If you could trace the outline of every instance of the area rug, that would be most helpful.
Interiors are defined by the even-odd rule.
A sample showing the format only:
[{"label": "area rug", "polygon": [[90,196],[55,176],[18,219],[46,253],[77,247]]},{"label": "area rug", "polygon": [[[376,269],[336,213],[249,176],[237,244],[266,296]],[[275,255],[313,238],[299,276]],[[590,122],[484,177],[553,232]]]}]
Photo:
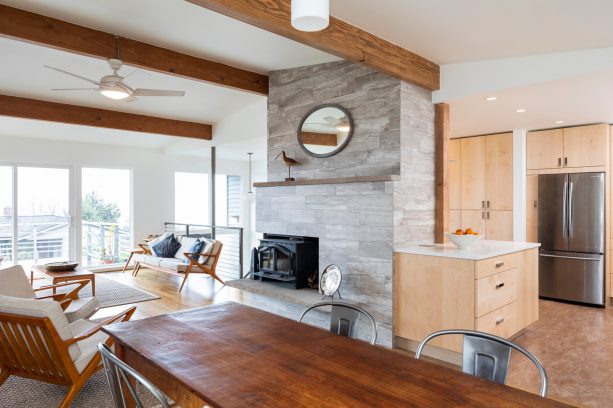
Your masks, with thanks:
[{"label": "area rug", "polygon": [[[59,406],[69,387],[51,384],[19,377],[11,376],[0,388],[0,407],[15,408],[50,408]],[[99,370],[87,382],[73,401],[71,408],[114,408],[113,401],[104,372]],[[137,391],[145,407],[151,408],[161,406],[154,397],[143,388],[139,387]]]},{"label": "area rug", "polygon": [[319,294],[317,290],[306,288],[297,290],[276,285],[267,283],[263,283],[257,280],[249,279],[243,279],[226,281],[224,285],[248,292],[277,299],[290,303],[308,306],[322,301],[323,295]]},{"label": "area rug", "polygon": [[[139,289],[134,288],[104,277],[97,274],[95,282],[96,284],[96,295],[102,308],[142,302],[159,299],[160,297]],[[91,285],[89,284],[78,293],[82,297],[87,297],[91,296]],[[58,288],[58,293],[64,293],[75,287]]]}]

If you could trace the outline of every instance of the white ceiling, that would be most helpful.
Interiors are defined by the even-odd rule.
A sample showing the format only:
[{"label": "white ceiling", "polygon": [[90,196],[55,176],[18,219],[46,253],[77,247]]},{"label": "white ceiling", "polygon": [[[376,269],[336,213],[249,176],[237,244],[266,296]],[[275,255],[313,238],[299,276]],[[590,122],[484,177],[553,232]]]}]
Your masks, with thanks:
[{"label": "white ceiling", "polygon": [[264,73],[271,71],[332,61],[338,58],[271,33],[254,27],[195,5],[184,0],[0,0],[4,4],[93,28],[189,54]]},{"label": "white ceiling", "polygon": [[613,1],[608,0],[384,0],[331,0],[331,14],[440,64],[445,64],[584,49],[600,48],[613,46],[613,32],[611,25],[613,14]]}]

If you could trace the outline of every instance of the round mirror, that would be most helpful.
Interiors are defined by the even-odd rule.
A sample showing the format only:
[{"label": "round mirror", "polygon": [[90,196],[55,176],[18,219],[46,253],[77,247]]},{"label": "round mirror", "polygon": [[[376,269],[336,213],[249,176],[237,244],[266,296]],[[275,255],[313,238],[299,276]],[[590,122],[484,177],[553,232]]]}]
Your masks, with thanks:
[{"label": "round mirror", "polygon": [[298,141],[302,149],[311,156],[318,157],[327,157],[335,155],[346,147],[352,137],[354,125],[350,113],[341,106],[329,104],[330,105],[321,105],[313,109],[307,113],[301,122],[298,128]]}]

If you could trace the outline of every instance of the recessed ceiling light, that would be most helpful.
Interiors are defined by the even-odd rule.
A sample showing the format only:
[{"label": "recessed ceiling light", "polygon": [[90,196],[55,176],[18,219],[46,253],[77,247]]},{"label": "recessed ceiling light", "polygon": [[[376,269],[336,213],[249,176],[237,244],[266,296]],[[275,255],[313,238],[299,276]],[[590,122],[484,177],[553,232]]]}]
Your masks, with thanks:
[{"label": "recessed ceiling light", "polygon": [[560,121],[556,121],[555,124],[563,124],[564,122],[564,120],[558,120]]},{"label": "recessed ceiling light", "polygon": [[526,112],[526,109],[522,108],[519,108],[514,111],[517,113],[522,113]]},{"label": "recessed ceiling light", "polygon": [[498,98],[494,96],[491,96],[484,99],[487,101],[494,101]]}]

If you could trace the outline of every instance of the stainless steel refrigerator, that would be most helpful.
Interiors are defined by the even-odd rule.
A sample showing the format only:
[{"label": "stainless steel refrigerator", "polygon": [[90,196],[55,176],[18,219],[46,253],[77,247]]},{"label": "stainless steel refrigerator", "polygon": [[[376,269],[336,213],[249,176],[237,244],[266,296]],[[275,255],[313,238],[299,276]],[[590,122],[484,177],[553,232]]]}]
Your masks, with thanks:
[{"label": "stainless steel refrigerator", "polygon": [[605,173],[578,173],[566,174],[538,175],[538,237],[541,244],[539,256],[539,295],[543,297],[605,306]]}]

